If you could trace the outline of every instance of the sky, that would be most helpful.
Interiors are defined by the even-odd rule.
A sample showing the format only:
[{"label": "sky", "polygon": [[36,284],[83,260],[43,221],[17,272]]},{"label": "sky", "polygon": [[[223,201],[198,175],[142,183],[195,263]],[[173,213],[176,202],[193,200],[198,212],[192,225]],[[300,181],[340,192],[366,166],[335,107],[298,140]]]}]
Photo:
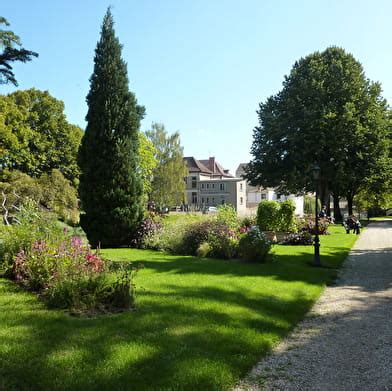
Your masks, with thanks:
[{"label": "sky", "polygon": [[[134,0],[15,0],[6,2],[1,0],[1,13],[11,24],[10,29],[20,36],[24,47],[39,53],[39,58],[25,64],[16,64],[14,68],[20,89],[35,88],[48,91],[55,97],[64,101],[66,114],[69,121],[84,128],[87,109],[85,98],[89,89],[89,78],[93,69],[94,50],[99,37],[101,23],[107,7],[111,4],[115,22],[115,30],[123,46],[123,58],[127,63],[131,90],[135,93],[139,103],[145,106],[147,115],[140,126],[143,131],[150,128],[153,121],[163,123],[169,133],[179,130],[185,155],[203,159],[213,156],[225,167],[234,172],[239,163],[249,161],[253,130],[258,122],[256,110],[259,104],[281,89],[284,75],[288,74],[295,61],[315,51],[321,51],[332,45],[342,47],[363,64],[367,78],[382,83],[384,97],[392,104],[392,22],[392,1],[387,0]],[[17,90],[11,86],[1,86],[1,94]]]}]

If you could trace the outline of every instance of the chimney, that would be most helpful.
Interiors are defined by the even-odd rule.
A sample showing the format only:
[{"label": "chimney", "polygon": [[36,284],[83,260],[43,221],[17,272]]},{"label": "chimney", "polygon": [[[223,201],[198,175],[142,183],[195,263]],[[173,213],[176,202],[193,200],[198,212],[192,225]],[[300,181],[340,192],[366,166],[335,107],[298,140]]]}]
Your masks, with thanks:
[{"label": "chimney", "polygon": [[209,167],[214,174],[215,172],[215,157],[209,157]]}]

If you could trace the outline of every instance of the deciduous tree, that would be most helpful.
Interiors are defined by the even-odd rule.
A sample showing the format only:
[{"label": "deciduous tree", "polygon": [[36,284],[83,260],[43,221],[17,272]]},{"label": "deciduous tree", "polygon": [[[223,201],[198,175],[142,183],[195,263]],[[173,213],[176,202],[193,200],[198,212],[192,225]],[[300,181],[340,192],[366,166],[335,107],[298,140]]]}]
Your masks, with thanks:
[{"label": "deciduous tree", "polygon": [[184,200],[185,184],[184,179],[187,173],[187,169],[183,159],[183,149],[180,143],[180,137],[178,131],[170,135],[167,133],[163,124],[153,123],[151,129],[145,133],[156,149],[156,158],[158,162],[157,167],[153,170],[152,191],[151,189],[150,199],[160,206],[172,206],[181,204]]},{"label": "deciduous tree", "polygon": [[41,91],[34,89],[17,91],[8,95],[0,95],[0,166],[4,171],[11,170],[18,170],[33,177],[37,177],[58,168],[75,186],[80,172],[77,163],[77,153],[83,132],[79,127],[68,123],[65,116],[63,102],[53,97],[46,91]]},{"label": "deciduous tree", "polygon": [[337,196],[346,195],[352,198],[366,179],[383,166],[380,162],[387,156],[387,143],[389,122],[387,105],[381,94],[380,84],[369,81],[365,76],[362,66],[352,55],[337,47],[331,47],[322,52],[316,52],[296,62],[289,75],[285,77],[282,90],[277,94],[268,98],[266,102],[260,104],[258,113],[260,125],[255,128],[252,149],[253,159],[249,165],[248,176],[252,184],[277,187],[283,192],[293,192],[314,191],[315,185],[312,179],[311,169],[315,162],[321,167],[319,188],[322,201],[325,205],[331,191]]}]

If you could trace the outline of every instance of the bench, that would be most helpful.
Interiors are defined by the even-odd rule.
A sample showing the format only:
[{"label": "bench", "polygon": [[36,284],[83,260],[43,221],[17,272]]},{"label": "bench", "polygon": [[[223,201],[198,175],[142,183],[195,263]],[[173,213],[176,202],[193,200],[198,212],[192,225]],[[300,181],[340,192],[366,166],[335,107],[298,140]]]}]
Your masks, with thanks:
[{"label": "bench", "polygon": [[360,234],[360,230],[361,226],[360,222],[358,220],[356,221],[350,218],[347,218],[349,219],[343,221],[343,225],[345,229],[347,234],[349,234],[352,229],[353,233]]}]

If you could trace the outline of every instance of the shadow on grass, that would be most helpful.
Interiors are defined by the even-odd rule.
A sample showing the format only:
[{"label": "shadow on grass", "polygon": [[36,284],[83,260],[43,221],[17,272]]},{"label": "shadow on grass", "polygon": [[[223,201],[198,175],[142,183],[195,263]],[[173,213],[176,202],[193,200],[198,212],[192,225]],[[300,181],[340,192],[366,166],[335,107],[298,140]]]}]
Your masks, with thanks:
[{"label": "shadow on grass", "polygon": [[[0,389],[27,389],[31,390],[54,389],[88,390],[93,389],[200,389],[224,389],[232,385],[249,370],[259,356],[269,351],[273,343],[288,332],[292,326],[309,308],[312,301],[300,294],[289,300],[283,300],[269,296],[250,297],[245,293],[228,291],[222,288],[166,286],[176,290],[176,295],[154,291],[145,292],[141,297],[139,311],[89,319],[72,318],[58,311],[49,311],[29,293],[19,291],[10,281],[1,281],[3,295],[8,295],[1,303],[0,329],[2,333],[0,345]],[[228,307],[236,308],[233,312],[227,311]]]},{"label": "shadow on grass", "polygon": [[[152,261],[135,255],[130,260],[143,263],[147,269],[140,272],[162,282],[139,292],[137,311],[96,318],[72,318],[59,311],[50,311],[31,294],[22,292],[9,281],[0,280],[0,389],[59,390],[114,390],[201,389],[206,390],[230,388],[264,355],[303,318],[317,296],[320,286],[336,277],[336,270],[311,268],[306,264],[313,259],[313,247],[297,247],[293,256],[289,247],[275,246],[273,254],[273,261],[265,264],[256,264],[155,254]],[[322,253],[322,261],[331,267],[338,267],[348,254],[348,246],[329,244]],[[270,282],[269,293],[262,286]],[[274,296],[274,289],[280,292]]]}]

